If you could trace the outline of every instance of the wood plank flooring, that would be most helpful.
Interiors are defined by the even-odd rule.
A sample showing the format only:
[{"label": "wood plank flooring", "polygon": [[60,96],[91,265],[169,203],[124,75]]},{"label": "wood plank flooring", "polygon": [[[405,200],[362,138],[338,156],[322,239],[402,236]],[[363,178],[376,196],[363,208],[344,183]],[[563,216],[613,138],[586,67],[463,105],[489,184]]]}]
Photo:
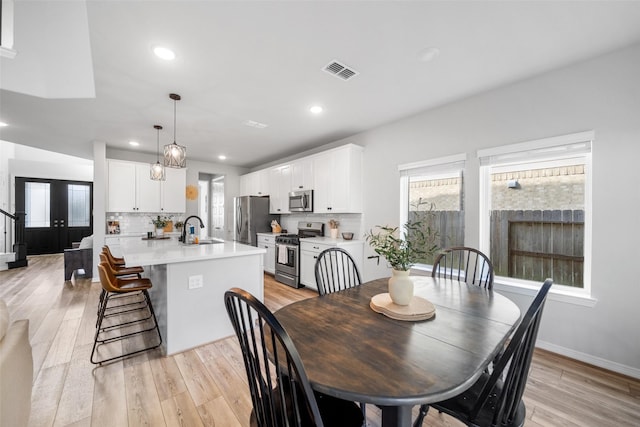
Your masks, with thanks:
[{"label": "wood plank flooring", "polygon": [[[34,377],[30,426],[214,426],[247,427],[251,405],[239,348],[234,338],[225,339],[170,357],[162,357],[159,351],[152,351],[102,367],[96,367],[89,362],[92,345],[100,286],[87,279],[73,278],[72,282],[64,282],[62,254],[29,257],[29,267],[0,272],[0,298],[6,299],[13,319],[29,318],[34,360]],[[640,426],[640,381],[610,372],[545,351],[536,351],[525,396],[527,411],[526,426]],[[315,296],[314,291],[293,289],[275,282],[271,276],[265,274],[265,302],[272,311],[297,300]],[[432,409],[425,420],[424,426],[458,426],[462,424]],[[373,427],[380,426],[379,411],[372,405],[367,405],[367,424]]]}]

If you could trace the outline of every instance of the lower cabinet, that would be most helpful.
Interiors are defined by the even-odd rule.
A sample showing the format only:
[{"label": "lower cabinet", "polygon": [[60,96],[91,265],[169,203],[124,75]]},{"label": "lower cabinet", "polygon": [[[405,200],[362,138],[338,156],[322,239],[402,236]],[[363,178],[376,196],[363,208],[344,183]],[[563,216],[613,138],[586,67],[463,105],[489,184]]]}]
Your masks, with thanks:
[{"label": "lower cabinet", "polygon": [[271,274],[275,274],[275,236],[269,234],[257,233],[257,246],[261,248],[265,248],[267,252],[264,256],[264,271]]},{"label": "lower cabinet", "polygon": [[363,255],[363,250],[364,242],[360,241],[347,241],[338,239],[322,238],[317,239],[313,238],[303,238],[300,244],[300,283],[310,288],[317,290],[317,286],[315,278],[315,264],[319,254],[323,251],[332,247],[339,247],[347,251],[354,260],[362,277]]}]

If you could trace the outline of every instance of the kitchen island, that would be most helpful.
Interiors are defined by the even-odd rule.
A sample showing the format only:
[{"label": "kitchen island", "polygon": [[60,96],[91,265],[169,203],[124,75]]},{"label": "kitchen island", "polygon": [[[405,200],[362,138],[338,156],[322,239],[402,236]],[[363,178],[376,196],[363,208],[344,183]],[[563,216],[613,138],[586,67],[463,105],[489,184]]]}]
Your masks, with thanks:
[{"label": "kitchen island", "polygon": [[162,335],[165,353],[169,355],[184,351],[234,334],[233,329],[228,318],[224,304],[224,292],[230,288],[239,287],[246,290],[262,301],[264,288],[263,275],[263,257],[267,250],[234,242],[216,242],[212,244],[184,245],[175,238],[160,240],[124,239],[118,245],[110,246],[111,250],[124,256],[127,266],[142,265],[145,270],[145,276],[152,280],[153,284],[150,294]]}]

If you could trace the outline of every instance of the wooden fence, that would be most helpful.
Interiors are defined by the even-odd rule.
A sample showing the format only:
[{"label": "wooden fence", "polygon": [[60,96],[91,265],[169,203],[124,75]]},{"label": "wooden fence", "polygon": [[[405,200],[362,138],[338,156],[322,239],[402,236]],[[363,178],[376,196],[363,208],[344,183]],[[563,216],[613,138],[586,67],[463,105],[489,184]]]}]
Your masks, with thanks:
[{"label": "wooden fence", "polygon": [[491,252],[490,256],[496,275],[512,277],[542,282],[547,277],[552,277],[555,283],[577,287],[583,287],[584,249],[584,210],[521,211],[491,211]]},{"label": "wooden fence", "polygon": [[[464,211],[431,211],[425,218],[424,212],[420,212],[419,220],[425,220],[431,228],[438,231],[439,237],[436,243],[440,248],[444,248],[454,246],[460,246],[464,245]],[[425,258],[422,262],[432,266],[435,256]],[[415,212],[409,212],[409,220],[414,221],[418,218]]]},{"label": "wooden fence", "polygon": [[[491,212],[490,222],[491,250],[490,256],[496,275],[543,282],[547,277],[552,277],[555,283],[575,287],[583,287],[584,252],[584,210],[548,210],[542,211],[502,210]],[[428,216],[428,224],[440,232],[438,247],[464,246],[464,211],[432,211]],[[422,261],[428,265],[434,263],[431,257]],[[410,219],[416,220],[415,212],[410,212]]]}]

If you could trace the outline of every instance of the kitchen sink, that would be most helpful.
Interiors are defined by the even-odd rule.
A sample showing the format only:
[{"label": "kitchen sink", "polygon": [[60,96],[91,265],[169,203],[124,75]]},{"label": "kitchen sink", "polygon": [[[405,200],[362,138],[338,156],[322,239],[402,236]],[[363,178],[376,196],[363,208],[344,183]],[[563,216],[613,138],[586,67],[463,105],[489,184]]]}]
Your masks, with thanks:
[{"label": "kitchen sink", "polygon": [[186,246],[207,245],[216,244],[220,244],[224,243],[224,240],[214,239],[200,239],[198,243],[181,243],[181,245]]}]

